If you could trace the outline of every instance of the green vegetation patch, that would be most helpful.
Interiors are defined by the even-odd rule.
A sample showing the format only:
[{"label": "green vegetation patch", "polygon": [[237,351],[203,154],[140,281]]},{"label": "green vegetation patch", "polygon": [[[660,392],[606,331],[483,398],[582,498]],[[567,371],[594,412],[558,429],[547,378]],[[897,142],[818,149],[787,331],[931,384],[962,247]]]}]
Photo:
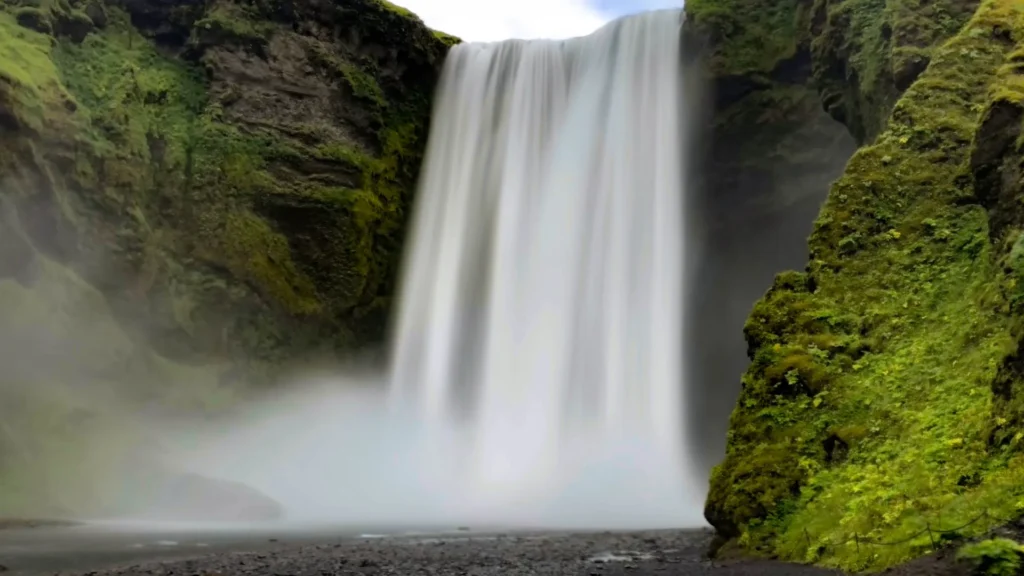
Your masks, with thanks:
[{"label": "green vegetation patch", "polygon": [[413,19],[419,21],[419,17],[409,10],[393,3],[387,0],[372,0],[384,9],[395,13],[404,18]]},{"label": "green vegetation patch", "polygon": [[1004,538],[996,538],[973,543],[963,546],[957,553],[957,559],[969,565],[976,576],[1014,576],[1018,574],[1022,564],[1021,560],[1024,553],[1024,546],[1012,540]]},{"label": "green vegetation patch", "polygon": [[[295,314],[306,315],[322,308],[309,280],[292,263],[287,241],[257,217],[246,213],[245,206],[255,194],[278,192],[281,185],[266,171],[268,159],[290,153],[286,146],[268,132],[247,133],[223,121],[220,108],[207,103],[205,82],[199,70],[180,61],[167,58],[128,24],[126,14],[113,12],[113,24],[102,33],[92,34],[81,43],[59,42],[55,57],[65,84],[79,104],[79,114],[89,121],[82,137],[97,157],[78,174],[80,185],[103,192],[101,204],[109,210],[120,210],[125,202],[140,204],[143,216],[171,206],[178,250],[194,244],[193,256],[226,266],[236,277],[255,286],[257,291]],[[148,222],[131,232],[146,237],[161,223]],[[196,235],[192,242],[183,237]]]},{"label": "green vegetation patch", "polygon": [[[12,109],[13,117],[5,119],[18,125],[23,125],[37,132],[49,123],[56,130],[64,129],[68,111],[63,104],[70,100],[59,79],[56,68],[51,58],[52,40],[49,36],[19,25],[13,14],[0,10],[0,105],[6,104]],[[0,120],[4,119],[1,111]]]},{"label": "green vegetation patch", "polygon": [[443,43],[447,46],[451,47],[462,42],[461,38],[439,31],[432,31],[434,36]]},{"label": "green vegetation patch", "polygon": [[[163,56],[151,43],[129,26],[126,14],[114,12],[115,25],[102,33],[89,35],[80,45],[65,41],[58,43],[53,56],[63,82],[78,104],[78,114],[87,121],[85,132],[79,136],[107,161],[121,161],[128,170],[146,170],[157,160],[170,167],[182,166],[193,149],[191,141],[197,130],[199,117],[206,104],[206,86],[198,70]],[[161,146],[155,146],[154,141],[161,141]],[[150,185],[142,180],[139,184]]]},{"label": "green vegetation patch", "polygon": [[966,28],[934,54],[930,67],[895,106],[888,127],[871,146],[860,149],[832,189],[810,239],[811,261],[807,273],[784,273],[755,308],[744,330],[754,358],[731,422],[726,460],[713,471],[706,514],[719,530],[754,551],[851,570],[883,568],[932,549],[926,528],[945,529],[976,521],[962,532],[976,535],[1000,519],[1014,517],[1024,510],[1024,458],[1012,451],[989,447],[993,402],[991,385],[1003,361],[1015,348],[998,247],[990,243],[987,211],[975,203],[969,159],[980,115],[993,95],[1003,90],[1005,65],[1015,46],[1024,42],[1024,10],[1014,0],[987,0]]},{"label": "green vegetation patch", "polygon": [[939,0],[931,3],[918,0],[816,0],[812,28],[812,47],[814,76],[826,106],[835,117],[846,124],[859,141],[869,141],[883,129],[885,121],[897,99],[929,64],[933,50],[944,41],[957,33],[978,6],[978,0]]},{"label": "green vegetation patch", "polygon": [[687,15],[699,30],[707,34],[715,46],[711,64],[715,74],[720,76],[745,74],[753,72],[768,72],[774,69],[779,61],[793,56],[807,35],[807,19],[809,15],[805,3],[798,0],[689,0],[686,4]]},{"label": "green vegetation patch", "polygon": [[206,46],[225,44],[241,46],[261,55],[273,31],[273,26],[260,18],[259,14],[248,5],[225,1],[216,4],[200,19],[195,22],[192,29],[191,42]]},{"label": "green vegetation patch", "polygon": [[[95,0],[0,0],[0,157],[6,249],[1,250],[0,325],[28,343],[34,331],[52,326],[60,341],[87,345],[43,363],[54,372],[14,374],[9,362],[0,387],[0,514],[46,513],[111,515],[91,473],[115,471],[136,435],[104,406],[114,398],[130,398],[196,413],[229,405],[240,390],[271,380],[282,365],[307,353],[335,355],[382,339],[409,201],[425,139],[433,81],[451,37],[429,30],[410,12],[380,0],[359,0],[291,11],[276,3],[222,2],[158,8],[139,17],[150,5],[105,6]],[[343,99],[343,123],[313,126],[274,117],[240,118],[237,79],[218,65],[258,65],[261,58],[303,69],[301,46],[321,46],[323,78],[307,78],[315,94],[295,97],[298,107],[324,96],[319,113]],[[383,55],[363,53],[354,45],[389,46]],[[75,311],[70,297],[80,293],[87,307]],[[83,387],[63,395],[68,381]],[[32,218],[25,218],[26,199],[31,200]],[[76,425],[84,412],[92,424]]]},{"label": "green vegetation patch", "polygon": [[366,71],[361,67],[334,53],[322,43],[313,43],[309,49],[309,58],[311,63],[318,67],[330,77],[342,80],[349,88],[355,97],[378,108],[378,112],[387,107],[387,102],[383,91],[372,74]]}]

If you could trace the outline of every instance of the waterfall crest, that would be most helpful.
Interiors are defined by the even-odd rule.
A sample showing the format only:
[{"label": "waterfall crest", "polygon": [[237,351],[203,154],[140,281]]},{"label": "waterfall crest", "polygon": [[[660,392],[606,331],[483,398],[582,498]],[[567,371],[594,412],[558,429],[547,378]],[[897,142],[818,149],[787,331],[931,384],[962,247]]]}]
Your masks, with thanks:
[{"label": "waterfall crest", "polygon": [[503,518],[540,524],[582,525],[620,512],[645,527],[699,523],[703,487],[688,473],[683,421],[684,355],[685,185],[688,125],[680,60],[681,10],[665,10],[619,19],[587,37],[561,41],[512,41],[454,46],[447,59],[441,80],[408,244],[391,369],[391,401],[458,444],[458,468],[465,471],[463,492],[476,512],[491,507]]}]

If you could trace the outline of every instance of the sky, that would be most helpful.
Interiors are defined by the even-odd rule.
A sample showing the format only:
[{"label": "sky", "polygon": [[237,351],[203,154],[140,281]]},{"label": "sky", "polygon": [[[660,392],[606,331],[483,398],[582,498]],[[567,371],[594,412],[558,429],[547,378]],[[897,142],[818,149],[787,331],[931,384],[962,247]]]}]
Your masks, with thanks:
[{"label": "sky", "polygon": [[415,12],[430,27],[459,37],[466,41],[493,41],[511,38],[565,38],[589,34],[612,19],[622,15],[653,9],[682,7],[683,0],[393,0],[393,2]]}]

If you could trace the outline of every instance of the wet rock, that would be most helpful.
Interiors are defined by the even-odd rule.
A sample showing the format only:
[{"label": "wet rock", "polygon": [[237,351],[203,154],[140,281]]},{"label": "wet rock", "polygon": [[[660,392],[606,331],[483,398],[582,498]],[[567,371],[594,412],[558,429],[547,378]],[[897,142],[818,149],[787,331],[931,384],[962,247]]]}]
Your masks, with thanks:
[{"label": "wet rock", "polygon": [[15,14],[18,24],[26,28],[45,34],[50,34],[54,31],[51,19],[48,13],[36,8],[27,7],[19,10]]},{"label": "wet rock", "polygon": [[1021,121],[1024,116],[1024,105],[1007,100],[996,100],[985,110],[975,137],[975,142],[970,161],[970,166],[973,178],[975,195],[978,201],[989,213],[991,237],[998,238],[1007,230],[1024,222],[1024,211],[1019,208],[1020,204],[1018,198],[1021,157],[1016,153],[1016,145],[1021,131]]},{"label": "wet rock", "polygon": [[85,13],[77,10],[56,14],[54,30],[60,37],[66,37],[76,44],[83,42],[86,37],[95,27],[93,20]]},{"label": "wet rock", "polygon": [[108,16],[105,7],[99,0],[88,3],[84,9],[85,13],[98,29],[105,28],[108,22]]}]

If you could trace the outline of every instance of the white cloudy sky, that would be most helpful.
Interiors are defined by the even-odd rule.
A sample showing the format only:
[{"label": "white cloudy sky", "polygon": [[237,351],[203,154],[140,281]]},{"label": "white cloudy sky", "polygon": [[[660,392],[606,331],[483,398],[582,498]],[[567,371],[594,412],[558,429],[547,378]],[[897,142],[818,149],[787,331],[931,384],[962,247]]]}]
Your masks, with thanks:
[{"label": "white cloudy sky", "polygon": [[615,17],[644,10],[681,7],[684,0],[391,0],[396,4],[406,7],[420,16],[428,26],[457,36],[467,41],[490,41],[511,38],[563,38],[587,34]]}]

